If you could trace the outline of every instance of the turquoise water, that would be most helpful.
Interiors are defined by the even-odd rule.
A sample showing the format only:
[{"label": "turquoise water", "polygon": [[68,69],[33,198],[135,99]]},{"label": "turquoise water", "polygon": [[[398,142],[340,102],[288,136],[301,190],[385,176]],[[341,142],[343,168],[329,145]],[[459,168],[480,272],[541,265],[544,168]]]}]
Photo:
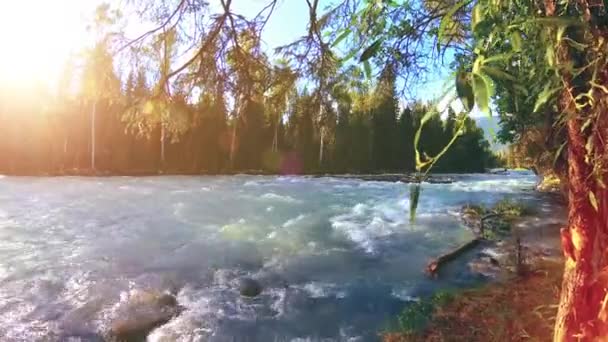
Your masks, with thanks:
[{"label": "turquoise water", "polygon": [[[430,293],[439,287],[465,285],[473,279],[464,267],[455,266],[447,277],[438,281],[428,280],[421,271],[429,259],[470,238],[472,234],[461,226],[456,215],[462,205],[468,203],[493,203],[507,195],[534,202],[535,175],[527,173],[513,173],[507,176],[468,175],[451,184],[424,184],[415,225],[409,223],[409,197],[408,184],[327,178],[253,176],[183,177],[42,178],[0,177],[0,335],[3,341],[54,341],[69,336],[81,336],[84,342],[89,333],[103,333],[118,314],[117,308],[133,290],[144,289],[175,292],[185,312],[149,335],[149,341],[375,341],[378,332],[410,301]],[[258,279],[264,286],[263,294],[253,300],[242,298],[238,292],[238,279],[246,276]]]}]

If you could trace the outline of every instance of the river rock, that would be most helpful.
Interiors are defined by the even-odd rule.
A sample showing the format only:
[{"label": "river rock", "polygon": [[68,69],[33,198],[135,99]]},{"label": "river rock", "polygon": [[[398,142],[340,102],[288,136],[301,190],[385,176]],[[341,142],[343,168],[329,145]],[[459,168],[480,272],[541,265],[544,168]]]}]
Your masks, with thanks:
[{"label": "river rock", "polygon": [[174,296],[170,294],[153,291],[138,291],[131,295],[125,306],[119,310],[118,318],[111,323],[110,337],[109,341],[126,342],[134,342],[145,341],[148,334],[156,328],[165,324],[178,315],[182,310]]},{"label": "river rock", "polygon": [[262,291],[262,285],[257,280],[250,278],[242,278],[239,282],[239,291],[242,296],[249,297],[255,297],[259,295]]}]

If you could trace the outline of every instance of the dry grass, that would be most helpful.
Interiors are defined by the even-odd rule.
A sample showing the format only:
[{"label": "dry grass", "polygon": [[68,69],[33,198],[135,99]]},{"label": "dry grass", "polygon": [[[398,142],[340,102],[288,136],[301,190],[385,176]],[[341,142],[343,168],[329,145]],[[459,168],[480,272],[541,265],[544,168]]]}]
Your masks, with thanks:
[{"label": "dry grass", "polygon": [[462,291],[449,303],[436,309],[429,325],[422,333],[416,335],[400,333],[392,333],[384,335],[384,342],[419,341],[481,341],[485,342],[496,341],[552,341],[552,331],[559,298],[563,264],[557,261],[543,261],[534,266],[534,270],[523,276],[501,283],[488,285],[481,288]]}]

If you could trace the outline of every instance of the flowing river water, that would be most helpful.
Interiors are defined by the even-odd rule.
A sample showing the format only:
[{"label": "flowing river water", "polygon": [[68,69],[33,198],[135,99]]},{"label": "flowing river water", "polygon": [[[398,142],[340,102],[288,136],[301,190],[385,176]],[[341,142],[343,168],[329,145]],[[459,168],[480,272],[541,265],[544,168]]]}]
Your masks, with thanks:
[{"label": "flowing river water", "polygon": [[[149,341],[372,341],[409,302],[444,287],[465,286],[476,280],[464,265],[451,267],[448,275],[439,280],[428,280],[422,272],[426,262],[433,257],[471,238],[472,233],[460,224],[457,213],[465,203],[492,204],[509,195],[522,201],[542,201],[532,190],[537,180],[533,174],[512,172],[507,175],[463,175],[451,184],[423,184],[416,223],[410,224],[408,184],[350,179],[266,176],[219,176],[199,177],[181,176],[86,178],[82,177],[42,178],[0,177],[0,341],[34,341],[89,340],[89,333],[104,332],[117,314],[117,307],[136,289],[149,289],[174,292],[184,312],[152,332]],[[257,279],[265,286],[261,295],[251,300],[240,296],[237,283],[243,276]]]}]

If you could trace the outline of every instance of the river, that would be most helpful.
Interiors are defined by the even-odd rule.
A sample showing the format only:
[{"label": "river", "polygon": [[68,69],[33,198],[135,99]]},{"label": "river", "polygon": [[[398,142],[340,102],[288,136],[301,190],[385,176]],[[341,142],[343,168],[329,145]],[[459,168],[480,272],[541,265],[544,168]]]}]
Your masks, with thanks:
[{"label": "river", "polygon": [[[173,292],[184,309],[181,314],[148,336],[151,341],[372,341],[409,302],[443,287],[464,286],[476,280],[464,265],[451,267],[449,275],[439,280],[427,280],[422,270],[429,259],[470,238],[472,234],[460,224],[456,212],[465,203],[493,203],[508,195],[523,201],[541,201],[533,191],[537,179],[533,174],[512,172],[508,175],[464,175],[451,184],[424,184],[416,222],[409,223],[409,193],[407,184],[349,179],[269,176],[213,176],[112,177],[106,178],[62,177],[56,178],[0,177],[0,341],[54,341],[66,336],[86,336],[85,332],[104,332],[117,314],[117,307],[135,289],[149,289]],[[234,282],[243,277],[257,278],[264,286],[264,291],[255,300],[241,297]]]}]

